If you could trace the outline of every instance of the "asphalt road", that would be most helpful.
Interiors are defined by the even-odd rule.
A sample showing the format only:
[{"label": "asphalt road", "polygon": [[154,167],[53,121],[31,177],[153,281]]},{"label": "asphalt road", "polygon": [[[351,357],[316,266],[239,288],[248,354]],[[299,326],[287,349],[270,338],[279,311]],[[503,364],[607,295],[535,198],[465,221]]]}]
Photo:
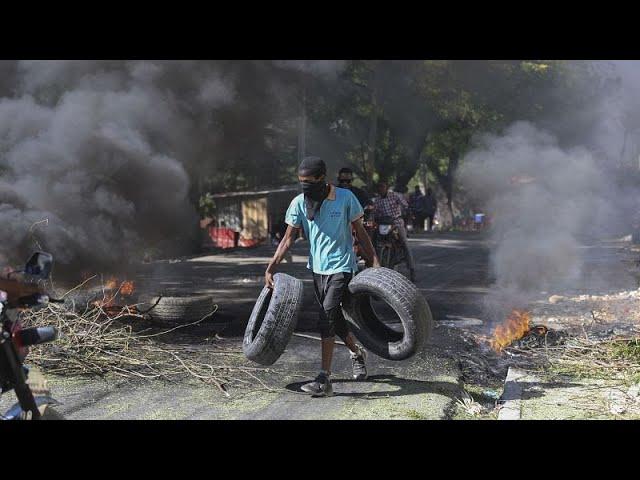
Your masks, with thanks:
[{"label": "asphalt road", "polygon": [[[314,330],[317,313],[310,276],[306,268],[305,243],[294,246],[293,263],[283,264],[281,270],[304,280],[305,300],[297,331],[284,355],[269,369],[256,369],[255,374],[269,389],[249,385],[232,387],[227,398],[211,386],[190,382],[179,383],[50,377],[49,382],[54,396],[63,403],[57,409],[69,419],[438,419],[449,418],[456,400],[462,395],[461,373],[451,351],[454,346],[450,328],[445,326],[478,318],[481,314],[480,304],[488,286],[488,248],[481,234],[421,234],[410,238],[417,265],[417,284],[429,302],[437,326],[432,337],[419,354],[404,362],[392,362],[370,355],[368,365],[370,378],[362,383],[350,380],[350,361],[346,347],[337,346],[334,363],[334,397],[314,399],[300,392],[300,386],[314,377],[319,368],[320,343]],[[226,319],[230,325],[223,333],[225,343],[240,350],[244,327],[263,283],[264,268],[274,249],[270,247],[147,264],[140,269],[137,280],[139,291],[150,293],[210,293],[219,305],[217,320]],[[246,360],[248,366],[260,367]]]}]

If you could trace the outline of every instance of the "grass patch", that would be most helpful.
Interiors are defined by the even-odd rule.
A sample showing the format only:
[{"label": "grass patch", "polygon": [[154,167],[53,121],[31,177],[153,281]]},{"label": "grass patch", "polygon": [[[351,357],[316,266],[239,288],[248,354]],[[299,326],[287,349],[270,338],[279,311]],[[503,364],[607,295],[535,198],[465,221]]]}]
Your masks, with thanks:
[{"label": "grass patch", "polygon": [[596,341],[591,341],[583,339],[575,339],[563,346],[547,350],[548,365],[547,372],[559,375],[580,378],[589,378],[621,381],[626,384],[637,383],[640,379],[640,338],[615,338],[610,340]]},{"label": "grass patch", "polygon": [[611,349],[613,357],[625,360],[634,361],[637,363],[640,363],[640,339],[636,338],[628,340],[622,340],[611,345]]},{"label": "grass patch", "polygon": [[410,409],[412,410],[407,410],[405,414],[407,418],[414,420],[427,420],[428,418],[421,413],[416,410]]}]

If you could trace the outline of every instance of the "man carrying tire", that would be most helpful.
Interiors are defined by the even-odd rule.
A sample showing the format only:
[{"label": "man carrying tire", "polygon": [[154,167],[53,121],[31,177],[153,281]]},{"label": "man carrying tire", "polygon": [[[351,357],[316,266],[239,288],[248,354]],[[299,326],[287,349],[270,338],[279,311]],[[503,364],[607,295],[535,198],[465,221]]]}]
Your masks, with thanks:
[{"label": "man carrying tire", "polygon": [[303,192],[291,202],[286,215],[287,231],[265,273],[265,284],[272,288],[275,268],[282,260],[293,243],[299,229],[303,229],[310,245],[308,268],[312,270],[317,301],[321,306],[319,328],[322,339],[322,360],[321,371],[315,380],[303,386],[302,390],[316,396],[331,396],[333,392],[330,378],[335,339],[335,335],[339,336],[351,352],[354,379],[363,380],[367,378],[366,362],[366,351],[356,343],[342,312],[342,302],[348,292],[348,284],[357,269],[357,260],[352,245],[352,226],[368,257],[372,259],[372,267],[380,266],[372,244],[362,222],[363,210],[357,198],[350,190],[338,188],[326,182],[326,164],[319,157],[306,157],[298,168],[298,176]]}]

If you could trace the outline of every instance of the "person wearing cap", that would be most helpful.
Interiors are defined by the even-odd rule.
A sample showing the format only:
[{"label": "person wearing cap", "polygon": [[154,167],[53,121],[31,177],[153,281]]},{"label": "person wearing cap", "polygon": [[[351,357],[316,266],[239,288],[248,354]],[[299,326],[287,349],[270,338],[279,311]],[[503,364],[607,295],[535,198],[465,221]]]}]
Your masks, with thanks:
[{"label": "person wearing cap", "polygon": [[380,264],[362,221],[363,209],[357,198],[350,190],[336,187],[326,182],[326,164],[318,157],[306,157],[299,166],[298,177],[303,193],[294,198],[288,208],[286,215],[287,230],[265,273],[265,285],[273,288],[273,276],[276,267],[283,259],[293,243],[298,231],[302,229],[309,241],[310,253],[307,267],[312,271],[316,296],[320,309],[319,327],[321,338],[321,370],[315,380],[304,385],[302,390],[314,396],[331,396],[333,392],[331,381],[331,367],[336,335],[341,338],[351,353],[353,376],[355,380],[367,379],[366,352],[363,347],[357,344],[343,315],[341,305],[348,291],[347,287],[357,268],[357,259],[352,246],[352,231],[353,227],[368,257],[372,259],[371,266],[378,268]]}]

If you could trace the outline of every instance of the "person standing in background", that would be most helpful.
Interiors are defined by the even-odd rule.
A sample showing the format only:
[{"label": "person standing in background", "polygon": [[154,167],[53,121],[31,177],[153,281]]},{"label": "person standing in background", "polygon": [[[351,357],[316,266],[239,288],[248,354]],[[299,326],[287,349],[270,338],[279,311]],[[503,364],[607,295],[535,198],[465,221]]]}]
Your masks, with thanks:
[{"label": "person standing in background", "polygon": [[419,231],[424,231],[425,227],[424,225],[426,217],[425,204],[425,197],[422,193],[419,185],[415,185],[415,192],[411,194],[409,200],[409,208],[414,230]]},{"label": "person standing in background", "polygon": [[437,200],[431,188],[427,188],[427,193],[423,199],[425,216],[427,221],[427,227],[429,232],[433,231],[434,218],[437,211]]},{"label": "person standing in background", "polygon": [[362,207],[365,210],[372,205],[372,201],[366,191],[357,187],[353,186],[353,172],[349,167],[344,167],[339,171],[337,181],[338,179],[338,187],[345,188],[349,190],[355,195]]}]

